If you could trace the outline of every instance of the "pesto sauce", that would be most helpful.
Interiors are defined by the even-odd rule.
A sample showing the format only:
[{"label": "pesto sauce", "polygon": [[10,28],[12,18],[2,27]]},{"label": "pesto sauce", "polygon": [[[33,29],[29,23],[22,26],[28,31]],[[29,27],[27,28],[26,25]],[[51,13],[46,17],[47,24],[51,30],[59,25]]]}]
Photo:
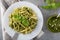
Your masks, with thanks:
[{"label": "pesto sauce", "polygon": [[60,32],[60,17],[57,18],[57,15],[55,15],[50,17],[49,17],[47,22],[48,28],[51,32]]}]

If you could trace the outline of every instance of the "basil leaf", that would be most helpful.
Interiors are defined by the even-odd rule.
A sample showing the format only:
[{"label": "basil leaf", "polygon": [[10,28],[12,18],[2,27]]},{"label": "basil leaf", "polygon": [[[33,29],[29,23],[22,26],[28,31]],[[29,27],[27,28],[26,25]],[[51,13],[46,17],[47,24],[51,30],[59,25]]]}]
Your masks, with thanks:
[{"label": "basil leaf", "polygon": [[56,9],[60,7],[60,2],[56,3],[52,3],[46,6],[41,6],[42,8],[47,9]]},{"label": "basil leaf", "polygon": [[46,0],[46,3],[49,4],[50,4],[51,0]]},{"label": "basil leaf", "polygon": [[59,2],[55,4],[57,7],[57,8],[60,7],[60,2]]},{"label": "basil leaf", "polygon": [[26,26],[26,27],[29,26],[29,21],[25,19],[23,21],[22,19],[22,24]]},{"label": "basil leaf", "polygon": [[47,9],[56,9],[60,7],[60,2],[55,2],[55,0],[45,0],[45,1],[47,4],[47,6],[42,6],[42,8]]},{"label": "basil leaf", "polygon": [[47,9],[51,9],[53,7],[51,6],[41,6],[42,8]]},{"label": "basil leaf", "polygon": [[55,3],[55,0],[46,0],[44,1],[48,4]]}]

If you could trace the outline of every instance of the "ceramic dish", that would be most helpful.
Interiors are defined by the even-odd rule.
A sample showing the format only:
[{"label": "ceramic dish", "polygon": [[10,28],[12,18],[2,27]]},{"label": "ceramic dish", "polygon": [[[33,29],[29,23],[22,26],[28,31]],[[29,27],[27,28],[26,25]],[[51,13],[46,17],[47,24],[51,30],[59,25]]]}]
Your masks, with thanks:
[{"label": "ceramic dish", "polygon": [[19,33],[19,35],[18,39],[21,40],[19,39],[24,40],[31,39],[35,37],[41,32],[43,25],[43,16],[39,8],[35,5],[29,2],[23,1],[19,2],[17,2],[13,4],[8,8],[3,17],[3,24],[2,24],[5,28],[6,32],[11,36],[13,37],[16,32],[17,31],[15,31],[11,28],[9,26],[9,14],[14,10],[12,9],[17,8],[22,6],[26,6],[30,8],[34,11],[35,11],[36,15],[37,15],[38,19],[37,25],[33,32],[32,32],[29,34],[24,35]]}]

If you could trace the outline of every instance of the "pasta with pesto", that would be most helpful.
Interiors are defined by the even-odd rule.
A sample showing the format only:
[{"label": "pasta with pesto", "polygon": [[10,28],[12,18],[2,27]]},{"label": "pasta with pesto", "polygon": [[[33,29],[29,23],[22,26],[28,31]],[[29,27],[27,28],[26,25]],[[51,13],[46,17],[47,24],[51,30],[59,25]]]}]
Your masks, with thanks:
[{"label": "pasta with pesto", "polygon": [[35,13],[31,8],[23,6],[24,7],[16,8],[15,8],[11,14],[9,16],[9,26],[16,31],[20,33],[26,34],[30,33],[36,28],[37,22],[38,21],[37,17]]}]

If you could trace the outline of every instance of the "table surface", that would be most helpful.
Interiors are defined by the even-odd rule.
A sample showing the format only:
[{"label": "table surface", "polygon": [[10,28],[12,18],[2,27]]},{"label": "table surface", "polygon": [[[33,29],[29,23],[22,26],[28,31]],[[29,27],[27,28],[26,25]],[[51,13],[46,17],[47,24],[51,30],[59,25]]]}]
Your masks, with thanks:
[{"label": "table surface", "polygon": [[[23,1],[28,1],[33,3],[37,5],[38,7],[39,5],[40,11],[41,9],[44,19],[44,24],[42,30],[44,31],[44,35],[38,39],[36,40],[60,40],[60,33],[53,33],[48,30],[46,24],[46,22],[49,16],[56,14],[58,12],[58,8],[57,10],[47,10],[40,8],[41,5],[44,5],[44,0],[25,0]],[[1,30],[0,28],[0,34],[1,35]],[[0,38],[0,40],[1,40],[1,37],[0,35]]]}]

